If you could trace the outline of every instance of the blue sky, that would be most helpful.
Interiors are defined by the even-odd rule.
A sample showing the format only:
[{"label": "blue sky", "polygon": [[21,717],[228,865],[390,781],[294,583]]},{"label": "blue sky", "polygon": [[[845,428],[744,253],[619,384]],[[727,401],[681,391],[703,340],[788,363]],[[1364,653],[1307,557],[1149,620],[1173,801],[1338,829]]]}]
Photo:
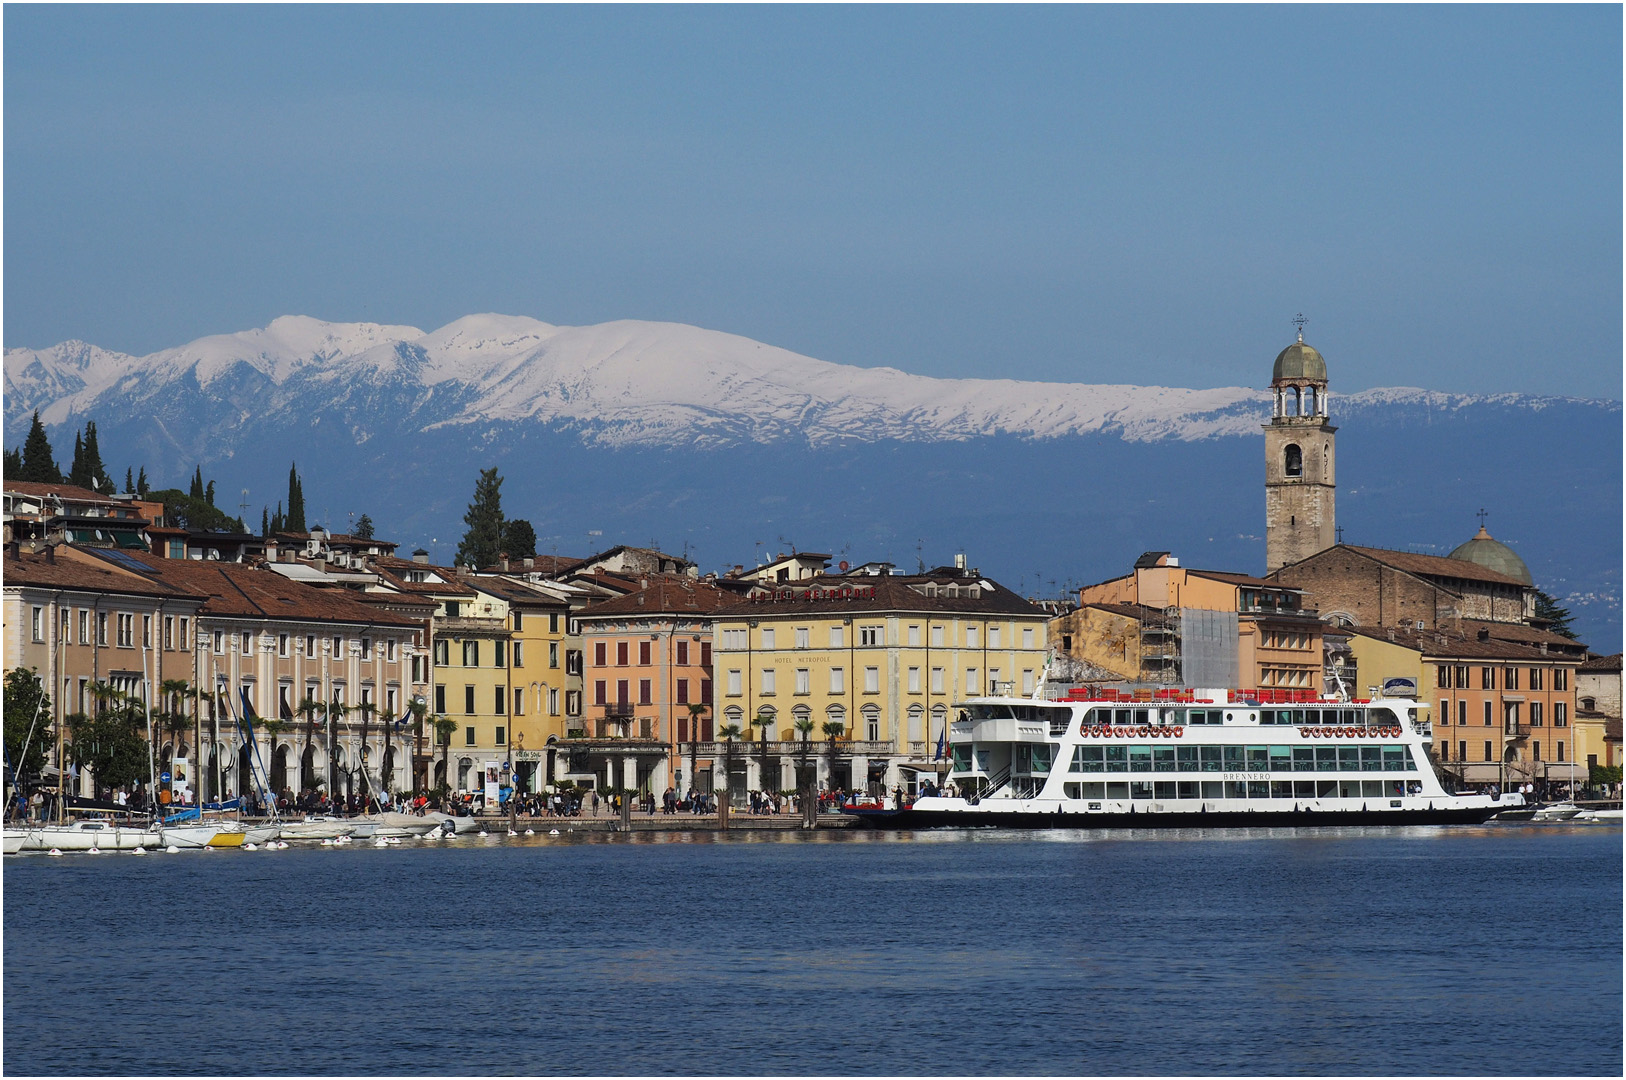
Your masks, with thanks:
[{"label": "blue sky", "polygon": [[577,325],[619,318],[669,319],[737,333],[833,361],[935,374],[1206,386],[1260,384],[1302,310],[1339,391],[1400,384],[1470,392],[1519,390],[1622,396],[1622,14],[1619,7],[1041,8],[70,7],[5,7],[5,345],[44,346],[70,337],[140,353],[294,314],[434,327],[469,312],[499,311]]}]

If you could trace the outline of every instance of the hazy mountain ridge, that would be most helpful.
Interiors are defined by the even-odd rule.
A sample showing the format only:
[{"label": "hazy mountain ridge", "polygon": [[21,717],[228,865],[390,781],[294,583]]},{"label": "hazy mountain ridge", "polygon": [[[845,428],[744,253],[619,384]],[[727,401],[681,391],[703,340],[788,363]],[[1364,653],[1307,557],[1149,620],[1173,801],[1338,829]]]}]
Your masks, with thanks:
[{"label": "hazy mountain ridge", "polygon": [[[954,441],[1001,435],[1040,439],[1105,432],[1133,441],[1252,435],[1268,416],[1269,396],[1263,389],[1238,387],[1206,389],[929,378],[889,368],[862,368],[821,361],[734,335],[684,325],[626,320],[584,327],[561,327],[522,317],[473,314],[429,333],[407,326],[326,322],[301,316],[280,317],[265,328],[213,336],[138,358],[73,340],[43,349],[13,348],[5,352],[6,417],[13,424],[37,408],[52,428],[109,411],[185,401],[200,410],[190,421],[204,429],[226,429],[291,408],[311,418],[345,417],[364,428],[432,430],[443,426],[501,428],[511,422],[540,422],[573,431],[587,444],[606,446],[705,446],[801,440],[812,446],[892,440]],[[1469,395],[1391,387],[1332,399],[1335,415],[1395,405],[1439,412],[1487,405],[1539,410],[1560,402],[1618,409],[1619,403],[1515,394]],[[367,418],[366,408],[391,409]]]}]

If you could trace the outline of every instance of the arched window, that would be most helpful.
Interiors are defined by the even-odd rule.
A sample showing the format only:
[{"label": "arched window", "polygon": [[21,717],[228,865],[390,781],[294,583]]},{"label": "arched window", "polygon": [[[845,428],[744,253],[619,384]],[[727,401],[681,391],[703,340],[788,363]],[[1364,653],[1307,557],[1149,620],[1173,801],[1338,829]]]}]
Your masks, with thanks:
[{"label": "arched window", "polygon": [[1302,414],[1302,404],[1301,392],[1298,387],[1292,388],[1293,398],[1291,415],[1297,416]]},{"label": "arched window", "polygon": [[1302,449],[1296,444],[1290,444],[1285,448],[1284,457],[1284,475],[1291,477],[1298,477],[1303,475]]},{"label": "arched window", "polygon": [[860,709],[865,722],[866,738],[870,741],[878,741],[880,737],[880,707],[873,704],[866,704]]},{"label": "arched window", "polygon": [[793,722],[799,724],[805,721],[811,721],[811,711],[810,707],[804,704],[800,704],[793,707],[792,712],[793,718]]},{"label": "arched window", "polygon": [[743,720],[744,715],[742,707],[735,705],[731,705],[724,709],[724,716],[726,723],[739,725]]},{"label": "arched window", "polygon": [[1305,391],[1305,411],[1306,415],[1314,416],[1318,415],[1317,408],[1317,393],[1315,387],[1308,387]]},{"label": "arched window", "polygon": [[837,724],[845,725],[846,719],[846,711],[844,706],[840,704],[832,704],[827,707],[826,714],[827,722]]},{"label": "arched window", "polygon": [[460,790],[467,790],[469,774],[473,764],[472,760],[468,758],[460,758],[457,767],[457,788]]}]

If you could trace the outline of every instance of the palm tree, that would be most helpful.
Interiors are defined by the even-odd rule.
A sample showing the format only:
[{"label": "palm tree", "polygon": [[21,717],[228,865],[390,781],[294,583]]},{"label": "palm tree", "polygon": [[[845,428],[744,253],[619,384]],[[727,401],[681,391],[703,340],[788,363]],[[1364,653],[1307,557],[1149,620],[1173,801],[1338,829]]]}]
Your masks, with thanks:
[{"label": "palm tree", "polygon": [[324,703],[307,695],[298,704],[294,710],[306,721],[305,734],[305,748],[300,757],[301,766],[299,787],[303,790],[314,786],[315,776],[307,772],[305,763],[309,756],[316,731],[316,718],[318,714],[326,712]]},{"label": "palm tree", "polygon": [[329,796],[330,800],[336,800],[338,771],[337,760],[337,747],[338,723],[352,710],[341,701],[336,699],[326,706],[326,711],[328,734],[328,752]]},{"label": "palm tree", "polygon": [[729,786],[731,782],[734,740],[741,735],[741,726],[732,722],[722,728],[720,732],[725,741],[724,754],[724,788],[718,801],[719,811],[719,827],[727,829],[730,792]]},{"label": "palm tree", "polygon": [[419,794],[421,787],[427,787],[427,777],[423,778],[426,782],[420,785],[417,767],[417,746],[422,745],[423,735],[423,725],[428,713],[428,708],[425,702],[415,699],[409,703],[409,710],[414,722],[413,748],[412,763],[413,791],[414,795]]},{"label": "palm tree", "polygon": [[[449,774],[449,748],[451,738],[457,727],[457,721],[443,716],[437,716],[433,722],[437,742],[442,748],[443,775]],[[443,786],[449,787],[449,781],[443,781]]]},{"label": "palm tree", "polygon": [[816,811],[812,811],[815,782],[809,772],[808,761],[810,750],[810,735],[814,728],[814,723],[810,717],[795,720],[793,727],[801,735],[800,744],[798,770],[798,787],[801,791],[804,819],[810,823],[816,821]]},{"label": "palm tree", "polygon": [[355,770],[351,770],[352,775],[359,770],[363,783],[369,788],[368,795],[377,794],[371,791],[371,783],[366,771],[366,763],[369,748],[368,741],[370,721],[376,710],[376,704],[365,700],[351,709],[361,715],[360,736],[360,747]]},{"label": "palm tree", "polygon": [[759,708],[756,722],[760,732],[759,749],[759,781],[763,791],[767,791],[768,763],[767,744],[775,714],[771,711],[772,707],[764,705]]},{"label": "palm tree", "polygon": [[837,745],[844,733],[844,724],[840,722],[827,721],[822,723],[821,730],[825,737],[828,757],[828,775],[830,786],[835,788],[836,768],[836,751]]}]

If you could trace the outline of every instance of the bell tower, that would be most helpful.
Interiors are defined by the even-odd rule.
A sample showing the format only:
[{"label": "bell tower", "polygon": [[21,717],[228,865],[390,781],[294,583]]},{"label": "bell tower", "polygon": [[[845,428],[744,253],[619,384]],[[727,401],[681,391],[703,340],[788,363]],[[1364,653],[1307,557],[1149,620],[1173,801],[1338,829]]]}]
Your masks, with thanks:
[{"label": "bell tower", "polygon": [[1335,545],[1335,427],[1328,422],[1327,373],[1324,358],[1302,340],[1303,315],[1296,318],[1299,338],[1276,357],[1272,378],[1273,410],[1271,422],[1265,426],[1266,574]]}]

